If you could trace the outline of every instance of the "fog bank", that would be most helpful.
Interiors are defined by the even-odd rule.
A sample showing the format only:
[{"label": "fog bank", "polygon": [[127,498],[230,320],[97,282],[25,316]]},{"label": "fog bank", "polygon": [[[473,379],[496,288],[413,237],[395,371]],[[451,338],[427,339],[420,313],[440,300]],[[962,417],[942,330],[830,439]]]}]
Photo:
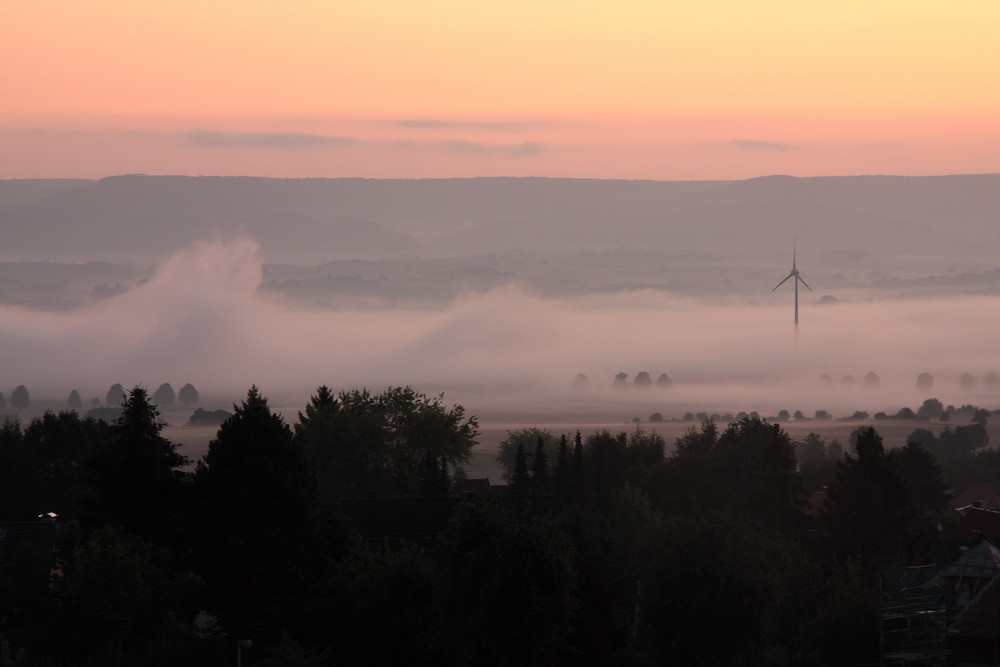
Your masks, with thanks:
[{"label": "fog bank", "polygon": [[[446,401],[463,401],[471,411],[492,406],[552,407],[564,411],[621,409],[623,414],[655,407],[666,415],[686,409],[786,409],[846,411],[915,408],[929,395],[954,404],[972,402],[996,409],[998,400],[981,381],[988,372],[1000,369],[995,353],[1000,314],[1000,297],[853,302],[820,305],[802,298],[798,332],[793,328],[792,296],[762,305],[739,301],[712,305],[654,290],[555,299],[538,297],[511,285],[482,294],[460,296],[445,308],[322,311],[291,307],[260,295],[262,262],[256,242],[246,239],[196,244],[173,256],[145,283],[89,308],[63,313],[42,313],[4,307],[0,324],[2,393],[24,383],[35,397],[62,400],[73,389],[102,399],[111,383],[180,386],[187,382],[223,403],[238,399],[252,383],[282,404],[300,405],[320,383],[341,389],[409,384],[426,393],[446,392]],[[630,382],[639,371],[670,375],[671,389],[611,388],[616,373],[625,372]],[[930,393],[915,389],[916,377],[925,370],[937,380]],[[958,376],[969,371],[979,380],[976,388],[960,389]],[[573,390],[570,382],[581,372],[591,381],[585,389]],[[867,372],[879,375],[879,389],[861,387]],[[822,386],[817,379],[826,372],[834,386]],[[844,374],[854,377],[853,388],[840,384]]]}]

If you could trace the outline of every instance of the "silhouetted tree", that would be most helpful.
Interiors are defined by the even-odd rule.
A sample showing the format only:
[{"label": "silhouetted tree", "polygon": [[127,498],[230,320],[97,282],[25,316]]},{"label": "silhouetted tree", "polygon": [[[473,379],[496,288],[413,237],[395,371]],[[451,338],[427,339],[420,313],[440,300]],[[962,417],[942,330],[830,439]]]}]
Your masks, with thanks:
[{"label": "silhouetted tree", "polygon": [[916,387],[922,391],[928,391],[932,389],[934,385],[934,380],[932,375],[926,371],[919,374],[916,383]]},{"label": "silhouetted tree", "polygon": [[846,386],[854,386],[855,382],[854,378],[849,374],[843,376],[840,381],[841,385]]},{"label": "silhouetted tree", "polygon": [[664,421],[663,415],[659,412],[655,412],[649,416],[649,421],[655,423],[659,423]]},{"label": "silhouetted tree", "polygon": [[670,388],[672,386],[673,382],[666,373],[661,373],[658,377],[656,381],[656,387],[662,389]]},{"label": "silhouetted tree", "polygon": [[531,471],[531,478],[532,486],[538,489],[544,489],[547,485],[549,476],[548,461],[548,456],[544,451],[544,441],[540,436],[537,441],[532,460]]},{"label": "silhouetted tree", "polygon": [[637,387],[644,388],[648,388],[652,386],[652,380],[650,377],[649,373],[645,371],[640,371],[634,378],[633,382]]},{"label": "silhouetted tree", "polygon": [[790,420],[791,416],[788,410],[783,409],[778,411],[777,420],[780,421],[786,421]]},{"label": "silhouetted tree", "polygon": [[975,376],[970,373],[966,372],[961,375],[959,379],[959,384],[961,388],[966,390],[970,390],[975,388],[977,383]]},{"label": "silhouetted tree", "polygon": [[159,406],[169,406],[173,404],[176,398],[174,390],[169,383],[162,383],[153,395],[152,399],[155,404]]},{"label": "silhouetted tree", "polygon": [[505,477],[509,479],[513,474],[517,446],[523,444],[526,457],[529,461],[529,470],[531,465],[532,451],[540,438],[543,442],[543,449],[547,455],[555,449],[556,439],[550,430],[530,427],[507,432],[506,438],[499,443],[497,451],[497,461],[500,465]]},{"label": "silhouetted tree", "polygon": [[443,402],[443,396],[430,398],[407,387],[390,388],[379,394],[360,391],[341,392],[336,398],[327,387],[320,387],[295,426],[296,436],[316,473],[321,493],[326,500],[337,497],[401,495],[421,493],[426,460],[430,457],[446,468],[466,461],[478,435],[478,420],[474,417],[466,418],[464,408],[458,404],[448,408]]},{"label": "silhouetted tree", "polygon": [[937,398],[929,398],[924,401],[921,407],[917,409],[916,416],[917,418],[925,420],[932,420],[939,419],[944,411],[944,406]]},{"label": "silhouetted tree", "polygon": [[186,407],[190,407],[198,404],[200,398],[199,393],[195,387],[190,383],[186,383],[179,391],[177,397],[180,403]]},{"label": "silhouetted tree", "polygon": [[825,442],[819,434],[810,432],[806,437],[799,449],[798,456],[799,463],[804,466],[805,465],[817,463],[825,459],[827,454]]},{"label": "silhouetted tree", "polygon": [[177,451],[177,445],[160,435],[163,427],[156,406],[150,402],[146,390],[137,385],[129,393],[122,405],[121,415],[112,423],[109,446],[95,460],[102,522],[123,527],[130,532],[159,542],[169,538],[170,517],[178,511],[178,495],[185,476],[182,470],[189,460]]},{"label": "silhouetted tree", "polygon": [[201,568],[213,594],[214,607],[229,635],[275,640],[283,628],[294,627],[308,593],[306,574],[314,505],[314,481],[306,465],[301,446],[282,417],[271,410],[267,400],[254,385],[240,405],[234,405],[232,416],[223,423],[198,466],[195,480],[199,503]]},{"label": "silhouetted tree", "polygon": [[833,385],[833,379],[828,373],[824,373],[819,376],[818,383],[821,386],[828,387]]},{"label": "silhouetted tree", "polygon": [[712,453],[718,441],[718,429],[715,423],[710,420],[706,420],[701,423],[700,431],[691,426],[686,433],[676,439],[674,456],[694,456],[703,457]]},{"label": "silhouetted tree", "polygon": [[126,394],[122,384],[116,383],[110,387],[106,397],[106,404],[112,407],[119,407],[125,399]]},{"label": "silhouetted tree", "polygon": [[11,394],[10,401],[12,407],[19,410],[28,408],[30,405],[30,397],[28,391],[24,385],[18,385]]},{"label": "silhouetted tree", "polygon": [[522,494],[531,488],[531,480],[525,452],[523,443],[519,442],[517,446],[514,469],[511,480],[514,489]]},{"label": "silhouetted tree", "polygon": [[873,372],[867,372],[863,380],[863,386],[867,388],[876,389],[880,387],[880,380],[878,376]]},{"label": "silhouetted tree", "polygon": [[583,457],[583,445],[581,433],[578,429],[574,437],[574,445],[571,463],[572,475],[572,488],[571,495],[573,499],[578,502],[582,500],[585,473]]},{"label": "silhouetted tree", "polygon": [[865,565],[896,566],[907,563],[909,553],[908,532],[909,523],[916,514],[907,485],[898,469],[895,454],[884,450],[881,437],[870,425],[859,432],[855,445],[856,457],[847,453],[837,467],[834,481],[828,491],[820,516],[821,525],[833,550],[846,556],[858,556]]},{"label": "silhouetted tree", "polygon": [[589,379],[586,375],[582,373],[578,373],[574,378],[572,382],[572,388],[579,390],[583,390],[588,388],[590,383]]},{"label": "silhouetted tree", "polygon": [[942,470],[935,457],[918,442],[912,441],[899,450],[896,456],[900,473],[906,482],[911,494],[911,499],[917,512],[923,514],[938,512],[948,509],[952,493],[950,486],[946,483]]},{"label": "silhouetted tree", "polygon": [[554,470],[554,480],[556,493],[565,498],[570,496],[573,483],[572,476],[573,478],[571,459],[566,435],[564,433],[560,438],[556,464]]},{"label": "silhouetted tree", "polygon": [[984,385],[987,389],[994,390],[1000,385],[1000,376],[995,372],[991,371],[985,376],[984,381]]},{"label": "silhouetted tree", "polygon": [[624,388],[628,386],[628,376],[625,372],[620,372],[616,374],[613,382],[613,386],[617,388]]},{"label": "silhouetted tree", "polygon": [[67,406],[71,409],[78,409],[82,408],[82,399],[78,391],[74,389],[70,393],[67,399]]},{"label": "silhouetted tree", "polygon": [[828,411],[819,409],[815,411],[814,418],[816,420],[832,420],[832,415]]},{"label": "silhouetted tree", "polygon": [[805,490],[798,474],[794,448],[788,435],[776,424],[770,424],[758,418],[748,418],[732,424],[720,435],[714,451],[718,466],[724,470],[737,502],[741,501],[751,516],[775,529],[793,532],[801,525],[805,503]]},{"label": "silhouetted tree", "polygon": [[2,393],[1,391],[0,394],[0,409],[4,408],[6,404],[6,399]]},{"label": "silhouetted tree", "polygon": [[554,524],[538,519],[521,519],[497,504],[463,503],[449,529],[440,537],[435,558],[437,581],[434,603],[437,648],[445,657],[439,664],[470,665],[557,665],[561,656],[568,655],[567,646],[573,613],[575,609],[573,551],[564,534]]}]

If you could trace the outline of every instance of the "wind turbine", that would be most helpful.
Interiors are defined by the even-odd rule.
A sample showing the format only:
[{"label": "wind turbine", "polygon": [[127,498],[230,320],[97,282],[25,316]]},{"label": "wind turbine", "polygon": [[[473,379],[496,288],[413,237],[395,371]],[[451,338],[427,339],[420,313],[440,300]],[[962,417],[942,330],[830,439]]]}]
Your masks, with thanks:
[{"label": "wind turbine", "polygon": [[791,272],[771,291],[773,292],[790,278],[794,278],[795,292],[795,326],[798,327],[798,283],[801,282],[810,292],[812,290],[800,275],[796,267],[796,263],[795,259],[796,255],[796,245],[794,237],[793,240],[793,266]]}]

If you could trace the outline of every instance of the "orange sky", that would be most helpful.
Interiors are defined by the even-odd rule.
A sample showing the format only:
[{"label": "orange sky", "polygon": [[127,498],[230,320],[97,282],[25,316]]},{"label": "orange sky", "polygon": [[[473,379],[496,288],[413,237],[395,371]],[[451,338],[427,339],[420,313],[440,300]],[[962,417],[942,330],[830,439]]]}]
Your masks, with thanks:
[{"label": "orange sky", "polygon": [[926,174],[1000,172],[1000,1],[972,0],[951,3],[895,0],[669,2],[665,0],[492,2],[441,0],[366,2],[228,0],[153,2],[114,0],[10,1],[0,3],[0,178],[59,176],[99,177],[124,172],[288,176],[414,177],[516,175],[670,179],[743,178],[776,173],[802,175],[882,173]]}]

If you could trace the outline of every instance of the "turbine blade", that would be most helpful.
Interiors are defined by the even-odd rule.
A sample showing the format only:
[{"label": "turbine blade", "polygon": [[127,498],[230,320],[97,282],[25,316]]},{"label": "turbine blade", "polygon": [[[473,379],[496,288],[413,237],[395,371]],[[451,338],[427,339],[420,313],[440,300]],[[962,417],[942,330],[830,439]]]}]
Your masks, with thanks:
[{"label": "turbine blade", "polygon": [[811,287],[809,287],[807,283],[800,277],[802,276],[797,276],[797,278],[809,291],[813,291]]},{"label": "turbine blade", "polygon": [[791,278],[795,275],[791,273],[787,276],[772,289],[772,293],[774,291],[790,278]]}]

